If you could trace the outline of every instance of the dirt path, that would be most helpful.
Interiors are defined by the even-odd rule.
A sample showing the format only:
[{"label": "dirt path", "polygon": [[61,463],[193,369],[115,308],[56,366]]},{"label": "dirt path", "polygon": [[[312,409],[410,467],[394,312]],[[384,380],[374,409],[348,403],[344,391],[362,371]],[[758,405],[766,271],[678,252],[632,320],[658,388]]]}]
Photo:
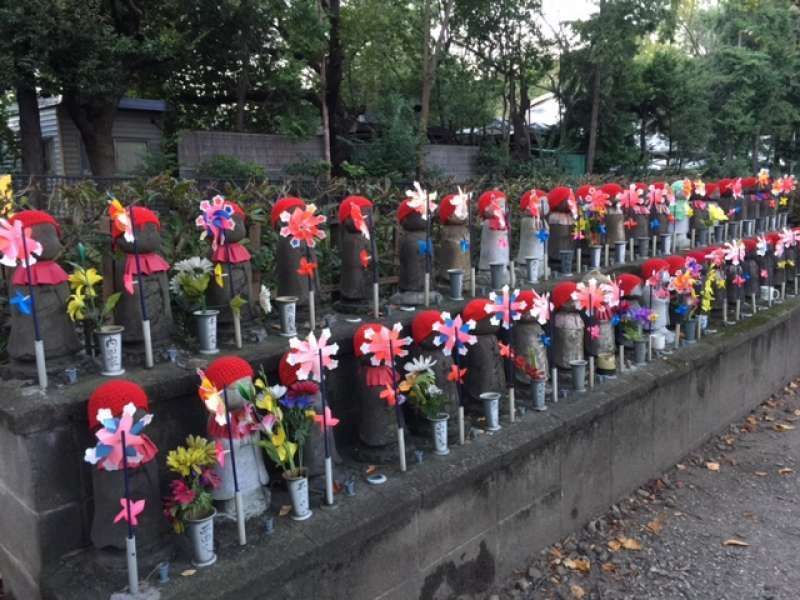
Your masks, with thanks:
[{"label": "dirt path", "polygon": [[748,417],[685,458],[680,464],[617,504],[578,533],[543,551],[525,573],[521,572],[487,597],[492,600],[523,599],[593,599],[800,600],[800,379],[786,387],[782,395],[768,399]]}]

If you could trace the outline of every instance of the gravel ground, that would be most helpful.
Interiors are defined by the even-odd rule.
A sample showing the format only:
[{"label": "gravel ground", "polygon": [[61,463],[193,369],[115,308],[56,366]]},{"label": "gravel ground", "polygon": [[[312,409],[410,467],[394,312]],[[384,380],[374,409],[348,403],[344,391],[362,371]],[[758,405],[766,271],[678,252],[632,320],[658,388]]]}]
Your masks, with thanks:
[{"label": "gravel ground", "polygon": [[796,600],[800,598],[800,379],[787,386],[782,394],[766,400],[745,419],[688,456],[659,479],[649,482],[577,533],[543,551],[525,572],[518,573],[484,598],[492,600],[591,599]]}]

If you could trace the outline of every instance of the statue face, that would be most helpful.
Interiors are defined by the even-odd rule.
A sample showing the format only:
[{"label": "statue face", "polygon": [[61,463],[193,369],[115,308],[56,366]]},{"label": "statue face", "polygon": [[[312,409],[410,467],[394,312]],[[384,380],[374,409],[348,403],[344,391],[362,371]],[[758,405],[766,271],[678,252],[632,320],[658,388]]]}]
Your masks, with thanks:
[{"label": "statue face", "polygon": [[56,228],[50,223],[36,225],[31,228],[32,232],[32,237],[42,245],[42,252],[38,260],[55,260],[61,255],[63,248],[58,236]]},{"label": "statue face", "polygon": [[234,214],[233,219],[235,225],[234,229],[225,231],[225,240],[232,243],[239,242],[246,237],[247,233],[243,215]]},{"label": "statue face", "polygon": [[410,231],[425,231],[427,227],[427,221],[423,219],[419,213],[415,211],[411,214],[401,221],[401,225],[405,230]]},{"label": "statue face", "polygon": [[233,383],[226,387],[227,396],[229,407],[232,411],[243,407],[245,403],[245,399],[241,395],[239,391],[239,386],[241,385],[247,388],[253,387],[252,377],[243,377],[233,382]]},{"label": "statue face", "polygon": [[[146,223],[140,227],[137,224],[136,233],[136,248],[139,253],[150,253],[158,251],[161,245],[161,240],[160,231],[154,223]],[[122,235],[116,239],[117,246],[124,252],[131,255],[134,251],[133,243],[125,240]]]}]

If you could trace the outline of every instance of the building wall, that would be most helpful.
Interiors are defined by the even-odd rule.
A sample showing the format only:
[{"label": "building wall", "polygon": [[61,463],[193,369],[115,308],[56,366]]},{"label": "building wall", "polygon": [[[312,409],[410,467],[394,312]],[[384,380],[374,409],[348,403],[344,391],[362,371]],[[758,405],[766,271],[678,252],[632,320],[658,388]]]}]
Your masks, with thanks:
[{"label": "building wall", "polygon": [[[64,163],[62,153],[62,139],[59,129],[57,113],[57,107],[52,106],[40,109],[40,120],[41,132],[43,140],[52,139],[52,165],[50,174],[57,175],[64,175]],[[19,115],[13,114],[8,121],[8,125],[11,130],[15,132],[19,132]]]},{"label": "building wall", "polygon": [[[199,164],[216,155],[227,155],[261,165],[269,177],[278,178],[285,175],[287,166],[300,162],[322,160],[324,155],[322,137],[318,136],[300,141],[284,136],[277,135],[211,131],[186,131],[181,133],[178,146],[178,154],[180,173],[181,177],[193,177]],[[441,172],[459,182],[468,180],[475,175],[475,162],[478,152],[478,146],[429,145],[426,150],[425,163],[427,167]]]}]

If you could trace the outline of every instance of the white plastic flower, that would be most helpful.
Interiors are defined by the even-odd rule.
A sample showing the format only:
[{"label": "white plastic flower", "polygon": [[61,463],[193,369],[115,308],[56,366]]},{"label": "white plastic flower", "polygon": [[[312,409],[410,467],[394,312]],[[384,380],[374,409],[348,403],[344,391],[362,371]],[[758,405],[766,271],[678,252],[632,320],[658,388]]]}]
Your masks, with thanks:
[{"label": "white plastic flower", "polygon": [[273,385],[268,388],[268,392],[273,399],[277,400],[281,398],[284,397],[287,392],[287,388],[281,385]]},{"label": "white plastic flower", "polygon": [[272,311],[271,300],[271,294],[270,290],[266,286],[262,284],[259,295],[259,304],[261,308],[265,315],[269,315]]},{"label": "white plastic flower", "polygon": [[422,357],[415,358],[405,364],[404,369],[409,373],[417,373],[430,371],[437,361],[431,359],[431,357],[421,356]]},{"label": "white plastic flower", "polygon": [[430,384],[427,388],[427,392],[429,396],[436,396],[442,394],[443,392],[439,387],[434,384]]}]

